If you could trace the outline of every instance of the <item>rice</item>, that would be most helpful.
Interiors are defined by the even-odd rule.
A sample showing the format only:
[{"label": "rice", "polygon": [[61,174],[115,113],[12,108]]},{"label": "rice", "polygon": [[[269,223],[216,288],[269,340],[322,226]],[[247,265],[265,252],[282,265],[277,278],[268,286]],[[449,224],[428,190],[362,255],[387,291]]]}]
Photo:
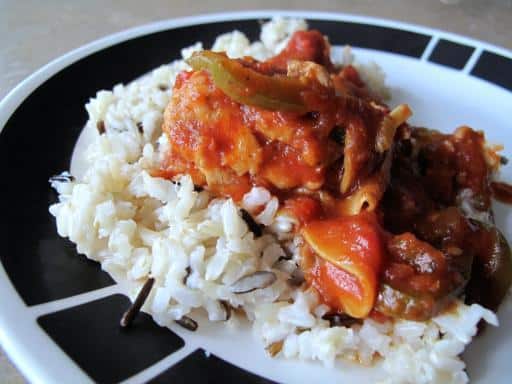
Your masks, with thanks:
[{"label": "rice", "polygon": [[[169,326],[176,320],[203,312],[212,321],[225,321],[229,316],[226,308],[240,308],[253,324],[254,331],[266,347],[272,347],[282,357],[318,361],[330,367],[339,358],[354,360],[367,365],[380,362],[393,383],[464,383],[468,381],[460,354],[476,333],[476,327],[480,319],[497,326],[496,315],[480,306],[457,302],[455,310],[426,322],[399,321],[382,324],[369,319],[350,327],[332,327],[322,317],[328,309],[312,291],[289,284],[296,271],[298,239],[293,237],[294,218],[276,215],[279,201],[264,188],[255,187],[242,198],[241,207],[252,213],[256,221],[267,226],[263,236],[255,237],[241,217],[240,208],[230,199],[215,198],[206,191],[196,191],[190,176],[184,175],[176,182],[152,176],[150,171],[158,165],[168,144],[166,137],[161,135],[163,112],[169,100],[176,75],[188,66],[182,59],[154,70],[149,74],[127,85],[116,85],[112,91],[101,91],[85,106],[90,117],[85,130],[95,130],[99,123],[106,133],[97,135],[86,151],[87,166],[84,174],[73,180],[65,174],[51,182],[59,194],[59,202],[49,208],[56,221],[58,233],[76,244],[78,252],[101,263],[103,269],[128,287],[131,300],[149,276],[155,279],[154,287],[144,307],[160,325]],[[250,55],[262,60],[279,52],[295,30],[308,28],[303,20],[277,18],[263,25],[260,41],[251,43],[243,33],[236,31],[218,37],[213,46],[213,50],[224,50],[232,57]],[[245,293],[234,293],[231,286],[242,277],[261,271],[272,273],[277,277],[271,285]],[[375,93],[386,94],[383,73],[374,65],[356,65]],[[353,55],[346,49],[341,53],[334,50],[333,59],[353,64]],[[202,48],[202,43],[181,50],[184,59]],[[231,316],[229,323],[236,326],[237,316]],[[281,260],[287,255],[292,255],[292,260]]]}]

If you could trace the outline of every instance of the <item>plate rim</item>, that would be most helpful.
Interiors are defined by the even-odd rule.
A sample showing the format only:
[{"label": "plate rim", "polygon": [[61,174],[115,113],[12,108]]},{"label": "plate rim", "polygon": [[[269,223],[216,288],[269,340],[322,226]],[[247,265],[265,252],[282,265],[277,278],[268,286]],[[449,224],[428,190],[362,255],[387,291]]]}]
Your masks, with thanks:
[{"label": "plate rim", "polygon": [[[163,19],[122,30],[91,41],[55,58],[32,73],[10,90],[0,102],[0,135],[11,116],[30,94],[50,78],[65,68],[81,59],[101,50],[106,49],[128,40],[158,32],[183,27],[217,22],[243,20],[258,18],[268,18],[276,16],[345,22],[353,22],[402,30],[424,34],[431,38],[427,46],[426,51],[434,38],[442,38],[473,46],[478,50],[486,50],[512,59],[512,50],[477,39],[439,29],[396,20],[348,13],[300,10],[288,11],[281,9],[265,9],[230,12],[207,13],[177,18]],[[0,263],[0,297],[4,297],[9,304],[9,310],[0,312],[0,344],[13,363],[30,382],[54,382],[59,378],[72,378],[77,382],[92,382],[89,376],[61,350],[33,320],[33,316],[23,319],[18,317],[31,310],[21,298],[8,276],[2,263]],[[41,351],[37,352],[26,342],[31,338],[33,343],[45,342],[46,351],[44,356],[56,359],[52,362],[59,368],[59,376],[55,376],[54,368],[49,368],[48,359],[41,359]],[[23,329],[31,323],[32,331],[20,338],[16,335],[21,321]],[[496,84],[489,84],[499,88]]]},{"label": "plate rim", "polygon": [[242,11],[205,13],[196,15],[158,20],[122,30],[99,38],[71,50],[57,57],[37,69],[21,81],[4,96],[0,103],[0,134],[3,129],[7,120],[26,97],[34,90],[50,77],[66,67],[88,55],[130,39],[165,30],[221,21],[245,20],[255,18],[267,18],[275,16],[304,18],[305,19],[354,22],[404,30],[455,40],[461,43],[473,45],[478,49],[485,49],[512,59],[512,50],[478,39],[440,29],[392,19],[338,12],[298,10],[288,11],[281,9],[263,9]]}]

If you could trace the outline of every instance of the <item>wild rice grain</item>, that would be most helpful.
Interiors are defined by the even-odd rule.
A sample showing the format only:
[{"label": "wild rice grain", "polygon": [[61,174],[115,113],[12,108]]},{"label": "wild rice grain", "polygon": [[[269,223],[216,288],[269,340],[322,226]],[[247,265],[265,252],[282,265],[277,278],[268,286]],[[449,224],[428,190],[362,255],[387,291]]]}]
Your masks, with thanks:
[{"label": "wild rice grain", "polygon": [[198,327],[198,325],[196,321],[191,318],[187,316],[183,316],[181,319],[175,320],[176,323],[186,329],[190,331],[196,331]]},{"label": "wild rice grain", "polygon": [[262,227],[257,223],[248,211],[242,208],[243,209],[240,209],[241,216],[242,218],[248,226],[250,231],[254,234],[255,238],[261,237],[263,233],[262,231]]},{"label": "wild rice grain", "polygon": [[106,131],[106,129],[105,124],[103,120],[99,120],[96,125],[97,130],[100,135],[103,135]]},{"label": "wild rice grain", "polygon": [[330,327],[346,327],[348,328],[355,324],[360,324],[362,320],[354,318],[345,314],[327,314],[322,317],[322,319],[329,321]]},{"label": "wild rice grain", "polygon": [[224,300],[221,300],[219,301],[221,305],[224,309],[226,315],[225,317],[225,321],[228,321],[231,317],[231,306],[228,302]]},{"label": "wild rice grain", "polygon": [[273,272],[267,271],[259,271],[252,274],[243,277],[238,280],[232,284],[230,288],[231,292],[237,294],[241,294],[251,292],[257,289],[262,289],[267,287],[273,284],[277,280],[277,276]]},{"label": "wild rice grain", "polygon": [[154,283],[154,278],[149,278],[145,283],[141,289],[135,300],[128,310],[124,313],[120,321],[120,326],[124,328],[130,326],[133,321],[140,311],[142,306],[146,300],[151,290]]},{"label": "wild rice grain", "polygon": [[186,271],[186,275],[184,276],[182,281],[183,285],[186,285],[187,283],[188,278],[190,275],[192,271],[190,266],[187,266],[185,270]]},{"label": "wild rice grain", "polygon": [[56,182],[61,183],[71,182],[75,181],[75,177],[70,174],[71,173],[65,172],[64,173],[50,177],[49,182],[50,183],[52,183]]}]

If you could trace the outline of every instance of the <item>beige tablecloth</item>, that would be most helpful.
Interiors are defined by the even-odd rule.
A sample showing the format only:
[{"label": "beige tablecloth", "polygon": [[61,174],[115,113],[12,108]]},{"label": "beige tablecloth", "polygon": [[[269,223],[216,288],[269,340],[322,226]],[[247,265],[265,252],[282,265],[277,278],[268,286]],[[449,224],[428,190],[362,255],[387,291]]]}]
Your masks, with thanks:
[{"label": "beige tablecloth", "polygon": [[[287,0],[283,1],[269,0],[258,0],[248,3],[231,0],[218,0],[207,5],[203,1],[187,0],[174,1],[170,0],[130,0],[126,1],[104,0],[73,1],[51,0],[0,0],[0,98],[4,97],[14,86],[33,71],[62,54],[83,44],[111,33],[152,21],[202,13],[257,9],[310,9],[366,15],[393,19],[438,28],[483,40],[512,49],[512,0],[390,0],[386,1],[372,0]],[[0,348],[0,383],[25,383],[24,379],[10,363]]]}]

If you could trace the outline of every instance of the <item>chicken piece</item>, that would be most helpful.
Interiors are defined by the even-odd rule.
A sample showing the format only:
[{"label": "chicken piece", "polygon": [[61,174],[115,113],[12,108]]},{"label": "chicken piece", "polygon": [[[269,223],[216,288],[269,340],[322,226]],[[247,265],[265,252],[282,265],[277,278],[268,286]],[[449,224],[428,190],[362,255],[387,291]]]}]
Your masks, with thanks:
[{"label": "chicken piece", "polygon": [[[204,176],[209,186],[228,184],[238,184],[244,189],[234,194],[243,195],[250,187],[247,174],[255,174],[262,160],[262,150],[257,140],[250,129],[243,122],[243,118],[239,105],[231,100],[212,83],[207,73],[199,71],[194,73],[186,72],[182,73],[176,83],[172,98],[164,114],[164,121],[163,130],[168,135],[171,148],[169,157],[182,160],[178,163],[192,163]],[[169,167],[174,167],[174,162],[167,161]],[[194,182],[204,183],[196,177]]]}]

